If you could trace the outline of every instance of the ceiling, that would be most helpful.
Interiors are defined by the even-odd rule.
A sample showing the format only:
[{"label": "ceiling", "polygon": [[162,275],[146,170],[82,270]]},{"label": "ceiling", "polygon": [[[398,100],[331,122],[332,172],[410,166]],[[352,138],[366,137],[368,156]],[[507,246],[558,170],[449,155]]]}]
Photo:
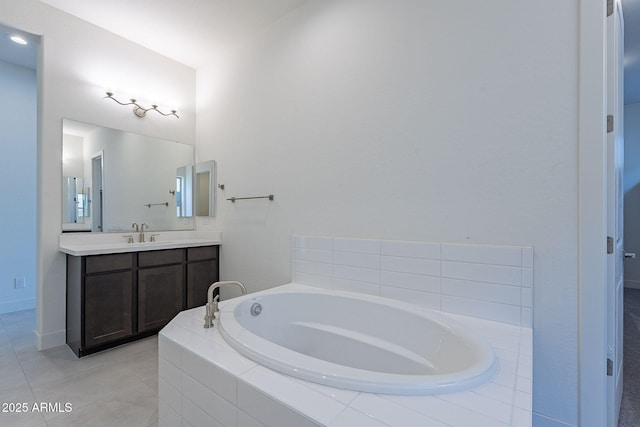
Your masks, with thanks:
[{"label": "ceiling", "polygon": [[[170,58],[196,69],[208,63],[216,54],[254,34],[309,0],[108,0],[39,0],[42,2],[76,16]],[[622,0],[625,25],[625,104],[640,103],[640,0]],[[9,41],[7,35],[15,32],[11,28],[0,26],[0,59],[35,69],[37,52],[34,43],[27,47],[18,46]],[[20,31],[23,36],[32,41],[37,41],[37,37]]]},{"label": "ceiling", "polygon": [[[17,31],[9,27],[0,24],[0,60],[6,62],[22,66],[34,70],[36,69],[37,55],[37,45],[39,37],[33,35],[22,31]],[[8,38],[12,35],[19,35],[29,42],[28,45],[17,45]]]},{"label": "ceiling", "polygon": [[39,0],[42,2],[76,16],[145,47],[193,68],[198,68],[208,62],[211,56],[253,34],[277,20],[308,0],[114,0]]}]

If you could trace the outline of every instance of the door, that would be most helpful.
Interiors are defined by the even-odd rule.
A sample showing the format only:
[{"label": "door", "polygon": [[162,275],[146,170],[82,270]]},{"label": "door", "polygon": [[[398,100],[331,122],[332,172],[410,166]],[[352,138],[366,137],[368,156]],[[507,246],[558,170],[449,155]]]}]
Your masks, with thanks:
[{"label": "door", "polygon": [[608,237],[607,280],[607,409],[608,426],[617,427],[622,394],[623,322],[623,262],[624,258],[623,239],[623,188],[622,183],[623,161],[623,18],[619,0],[615,0],[613,14],[607,18],[607,115],[613,119],[608,120],[607,147],[607,233]]}]

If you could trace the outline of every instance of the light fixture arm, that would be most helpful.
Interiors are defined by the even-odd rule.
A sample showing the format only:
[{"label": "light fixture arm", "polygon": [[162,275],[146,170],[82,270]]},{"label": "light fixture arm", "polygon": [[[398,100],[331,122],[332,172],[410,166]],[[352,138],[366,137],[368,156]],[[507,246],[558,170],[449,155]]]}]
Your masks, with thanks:
[{"label": "light fixture arm", "polygon": [[117,103],[124,106],[132,105],[134,106],[133,110],[134,114],[138,117],[145,117],[146,113],[151,110],[155,111],[160,114],[164,116],[174,116],[178,119],[177,111],[172,109],[170,113],[164,113],[158,109],[158,105],[153,105],[149,108],[145,108],[138,104],[136,99],[130,99],[130,102],[124,103],[120,101],[114,97],[112,92],[107,92],[105,97],[113,100]]}]

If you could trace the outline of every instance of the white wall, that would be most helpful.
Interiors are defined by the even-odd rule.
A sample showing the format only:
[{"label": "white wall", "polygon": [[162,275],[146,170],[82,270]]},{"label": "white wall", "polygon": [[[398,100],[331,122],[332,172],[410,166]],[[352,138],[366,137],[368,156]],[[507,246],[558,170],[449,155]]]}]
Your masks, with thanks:
[{"label": "white wall", "polygon": [[[576,2],[444,2],[364,0],[331,0],[307,3],[247,43],[229,51],[227,58],[212,58],[208,67],[198,70],[197,158],[218,160],[218,182],[226,186],[220,192],[216,219],[197,227],[224,231],[221,261],[222,278],[244,281],[252,291],[290,281],[290,235],[299,234],[533,246],[535,250],[534,295],[534,409],[539,425],[577,424],[578,385],[577,324],[578,281],[577,216],[577,98],[578,6]],[[260,200],[229,203],[224,198],[274,194],[275,201]]]},{"label": "white wall", "polygon": [[[624,148],[625,152],[624,165],[624,238],[625,251],[635,253],[640,257],[640,221],[637,220],[640,216],[640,104],[629,104],[625,106],[624,119]],[[625,287],[640,289],[640,258],[626,259],[624,265]]]},{"label": "white wall", "polygon": [[[36,234],[35,230],[36,218],[36,127],[37,95],[36,74],[33,70],[0,61],[0,168],[2,180],[0,187],[0,199],[3,205],[0,216],[0,235],[3,241],[0,257],[0,313],[10,312],[35,307],[36,299]],[[25,289],[14,289],[14,278],[25,278]]]},{"label": "white wall", "polygon": [[[24,0],[19,2],[0,2],[0,16],[3,24],[43,36],[38,69],[39,101],[38,105],[37,242],[37,294],[36,339],[38,348],[47,348],[65,343],[65,256],[58,251],[58,237],[61,231],[61,191],[62,119],[67,118],[164,138],[195,145],[195,73],[193,69],[177,63],[130,42],[43,4],[36,0]],[[136,95],[142,104],[158,103],[161,109],[177,103],[180,119],[149,114],[143,119],[136,118],[131,110],[103,98],[106,89],[129,96]]]}]

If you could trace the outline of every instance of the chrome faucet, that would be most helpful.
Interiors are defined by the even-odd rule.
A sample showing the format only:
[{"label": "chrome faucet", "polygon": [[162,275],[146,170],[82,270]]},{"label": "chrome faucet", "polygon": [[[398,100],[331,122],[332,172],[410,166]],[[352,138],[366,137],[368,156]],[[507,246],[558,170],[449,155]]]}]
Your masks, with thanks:
[{"label": "chrome faucet", "polygon": [[219,311],[218,306],[219,294],[214,297],[213,296],[214,291],[219,288],[223,286],[230,285],[238,286],[240,288],[242,296],[247,294],[246,287],[241,283],[237,281],[221,281],[213,283],[208,289],[207,294],[207,303],[205,307],[206,312],[204,320],[204,328],[208,328],[213,327],[213,320],[216,318],[215,313]]},{"label": "chrome faucet", "polygon": [[134,222],[131,227],[132,227],[132,230],[136,232],[139,232],[139,228],[137,223]]},{"label": "chrome faucet", "polygon": [[143,243],[145,242],[145,238],[144,233],[145,227],[146,227],[148,231],[148,227],[149,227],[147,223],[142,223],[140,226],[139,242]]}]

